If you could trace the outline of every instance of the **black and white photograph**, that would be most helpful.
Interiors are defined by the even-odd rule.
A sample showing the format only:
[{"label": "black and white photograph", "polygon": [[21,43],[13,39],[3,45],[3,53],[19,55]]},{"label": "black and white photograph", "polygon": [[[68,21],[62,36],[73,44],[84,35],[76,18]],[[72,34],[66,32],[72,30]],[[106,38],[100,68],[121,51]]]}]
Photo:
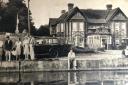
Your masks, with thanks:
[{"label": "black and white photograph", "polygon": [[128,85],[128,0],[0,0],[0,85]]}]

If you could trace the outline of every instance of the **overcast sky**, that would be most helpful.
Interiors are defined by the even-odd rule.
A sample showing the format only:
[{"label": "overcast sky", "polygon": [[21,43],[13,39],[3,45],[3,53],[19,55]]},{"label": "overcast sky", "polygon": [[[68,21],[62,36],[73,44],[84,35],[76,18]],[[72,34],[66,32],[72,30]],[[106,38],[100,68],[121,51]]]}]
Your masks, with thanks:
[{"label": "overcast sky", "polygon": [[67,4],[70,3],[74,3],[74,6],[78,6],[81,9],[106,9],[106,4],[112,4],[113,6],[113,8],[120,7],[124,13],[128,16],[128,0],[31,0],[30,3],[30,7],[32,14],[33,20],[35,24],[36,27],[39,27],[41,25],[48,24],[48,22],[49,18],[53,18],[58,17],[60,16],[61,10],[65,9],[66,11],[67,9]]}]

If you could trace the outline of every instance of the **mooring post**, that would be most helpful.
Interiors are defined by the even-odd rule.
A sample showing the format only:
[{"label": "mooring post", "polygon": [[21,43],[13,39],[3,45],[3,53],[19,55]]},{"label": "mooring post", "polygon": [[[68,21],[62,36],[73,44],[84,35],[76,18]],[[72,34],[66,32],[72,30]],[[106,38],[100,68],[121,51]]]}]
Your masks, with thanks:
[{"label": "mooring post", "polygon": [[19,83],[21,80],[21,61],[19,59]]},{"label": "mooring post", "polygon": [[73,69],[76,70],[77,65],[76,60],[77,59],[74,59],[73,64]]},{"label": "mooring post", "polygon": [[34,85],[34,81],[31,81],[31,85]]},{"label": "mooring post", "polygon": [[20,74],[20,71],[21,67],[20,69],[21,63],[19,59],[19,70],[18,68]]},{"label": "mooring post", "polygon": [[70,85],[70,72],[68,72],[68,85]]},{"label": "mooring post", "polygon": [[103,82],[104,81],[101,81],[101,85],[104,85]]}]

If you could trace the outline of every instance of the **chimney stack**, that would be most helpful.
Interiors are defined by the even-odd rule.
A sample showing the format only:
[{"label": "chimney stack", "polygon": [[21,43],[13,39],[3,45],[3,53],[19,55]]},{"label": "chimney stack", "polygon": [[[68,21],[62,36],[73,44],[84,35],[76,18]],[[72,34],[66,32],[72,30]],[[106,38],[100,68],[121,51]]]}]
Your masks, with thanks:
[{"label": "chimney stack", "polygon": [[61,10],[61,14],[65,14],[66,12],[66,10]]},{"label": "chimney stack", "polygon": [[68,10],[69,12],[72,8],[73,9],[74,4],[72,3],[68,3]]},{"label": "chimney stack", "polygon": [[112,4],[108,4],[106,5],[107,9],[108,10],[112,10]]}]

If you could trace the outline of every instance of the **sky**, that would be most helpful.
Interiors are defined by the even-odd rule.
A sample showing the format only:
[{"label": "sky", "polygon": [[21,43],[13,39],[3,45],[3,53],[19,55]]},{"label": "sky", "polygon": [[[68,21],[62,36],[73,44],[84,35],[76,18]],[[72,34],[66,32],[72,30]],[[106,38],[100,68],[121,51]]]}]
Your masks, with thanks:
[{"label": "sky", "polygon": [[[81,9],[106,9],[106,5],[108,4],[112,4],[113,6],[113,8],[120,7],[122,11],[126,14],[127,17],[128,15],[128,0],[30,0],[30,9],[32,13],[33,20],[35,24],[35,25],[37,28],[41,25],[43,25],[48,24],[49,20],[49,18],[56,18],[60,16],[61,14],[61,10],[66,10],[68,9],[67,4],[70,3],[74,3],[74,6],[76,6]],[[26,0],[26,2],[27,4],[27,0]]]}]

